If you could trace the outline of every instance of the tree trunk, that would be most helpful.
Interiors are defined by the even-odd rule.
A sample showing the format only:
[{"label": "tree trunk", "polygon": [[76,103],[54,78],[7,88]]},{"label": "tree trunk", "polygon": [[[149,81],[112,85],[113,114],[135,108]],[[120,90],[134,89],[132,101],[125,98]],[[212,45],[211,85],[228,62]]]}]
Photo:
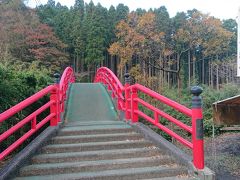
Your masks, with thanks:
[{"label": "tree trunk", "polygon": [[76,73],[80,72],[79,71],[78,67],[79,69],[79,54],[77,53],[76,66]]},{"label": "tree trunk", "polygon": [[216,73],[216,87],[218,91],[219,89],[219,66],[217,64]]},{"label": "tree trunk", "polygon": [[195,71],[196,67],[195,61],[196,59],[194,58],[196,58],[194,54],[193,57],[193,62],[192,60],[193,68],[192,67],[193,74],[192,72],[193,80],[194,84],[195,83],[196,77],[195,78],[195,73],[196,69]]},{"label": "tree trunk", "polygon": [[209,59],[208,64],[208,86],[211,86],[211,64]]},{"label": "tree trunk", "polygon": [[87,68],[88,80],[90,82],[91,82],[90,71],[90,65],[88,65]]},{"label": "tree trunk", "polygon": [[81,60],[82,58],[81,63],[81,72],[84,72],[84,53],[82,53],[82,57]]},{"label": "tree trunk", "polygon": [[204,85],[205,81],[205,71],[204,62],[204,58],[202,56],[202,82]]},{"label": "tree trunk", "polygon": [[212,89],[214,86],[214,81],[213,70],[214,66],[211,62],[211,83]]},{"label": "tree trunk", "polygon": [[191,59],[190,54],[191,56],[190,52],[190,48],[188,51],[188,86],[190,89],[191,83]]},{"label": "tree trunk", "polygon": [[180,98],[181,96],[181,82],[180,67],[180,56],[181,55],[177,54],[177,63],[178,73],[176,74],[177,76],[178,90],[178,94]]},{"label": "tree trunk", "polygon": [[76,57],[74,53],[73,64],[74,73],[76,73],[76,61],[75,57]]}]

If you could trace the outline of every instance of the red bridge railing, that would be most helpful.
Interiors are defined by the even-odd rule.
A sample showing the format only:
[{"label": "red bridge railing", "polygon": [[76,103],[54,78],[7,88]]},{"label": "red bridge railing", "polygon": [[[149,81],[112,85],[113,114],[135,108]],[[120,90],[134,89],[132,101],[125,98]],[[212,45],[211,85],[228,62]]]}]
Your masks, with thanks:
[{"label": "red bridge railing", "polygon": [[[48,86],[35,94],[16,105],[11,108],[0,114],[0,123],[6,121],[13,116],[25,108],[32,105],[32,104],[50,93],[50,98],[48,102],[43,105],[35,111],[4,132],[0,136],[0,143],[12,135],[17,131],[27,124],[31,123],[31,129],[14,142],[3,151],[0,154],[0,160],[3,160],[4,158],[18,147],[31,136],[36,132],[43,126],[50,121],[50,126],[56,126],[60,120],[60,115],[63,110],[64,105],[64,101],[66,97],[66,92],[70,83],[74,82],[74,76],[72,68],[67,67],[62,76],[59,84],[57,83],[53,85]],[[43,112],[50,108],[50,111],[48,115],[37,123],[37,117]]]},{"label": "red bridge railing", "polygon": [[69,87],[69,83],[70,84],[75,82],[75,78],[73,69],[71,67],[67,67],[64,71],[60,80],[59,87],[59,91],[60,91],[59,95],[60,101],[60,109],[62,113],[64,110],[64,103],[66,99],[66,94]]},{"label": "red bridge railing", "polygon": [[105,67],[103,67],[98,69],[94,80],[95,84],[96,82],[100,82],[106,85],[107,85],[108,90],[112,91],[112,98],[116,98],[117,100],[117,106],[118,110],[124,110],[125,106],[123,92],[124,92],[124,88],[122,84],[119,80],[111,70]]},{"label": "red bridge railing", "polygon": [[[100,67],[97,71],[94,83],[95,82],[100,82],[107,85],[108,89],[112,91],[112,97],[117,99],[118,106],[118,110],[123,110],[125,113],[125,119],[131,119],[133,124],[134,123],[138,122],[139,117],[141,117],[149,122],[180,142],[181,143],[192,150],[193,162],[194,166],[198,169],[204,169],[204,160],[203,137],[203,120],[201,103],[201,99],[200,95],[202,91],[202,89],[198,87],[193,87],[192,90],[193,97],[192,100],[192,110],[178,103],[155,92],[139,84],[130,85],[128,79],[126,82],[124,87],[113,72],[109,69],[105,67]],[[140,98],[139,97],[139,92],[143,93],[155,99],[164,104],[173,108],[183,114],[191,118],[192,127],[185,124],[161,110],[157,108]],[[159,122],[159,117],[162,117],[173,123],[179,127],[186,131],[192,135],[192,141],[185,139]],[[138,109],[140,104],[153,112],[154,119]]]}]

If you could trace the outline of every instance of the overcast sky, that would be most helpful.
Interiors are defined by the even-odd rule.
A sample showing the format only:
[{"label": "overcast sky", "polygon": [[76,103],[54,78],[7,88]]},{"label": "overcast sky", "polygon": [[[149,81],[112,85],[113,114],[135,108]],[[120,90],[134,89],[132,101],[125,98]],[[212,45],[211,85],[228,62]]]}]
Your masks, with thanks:
[{"label": "overcast sky", "polygon": [[[171,17],[175,16],[176,12],[184,11],[195,8],[203,12],[204,13],[210,13],[210,15],[214,16],[221,19],[236,18],[238,13],[238,9],[240,6],[240,0],[93,0],[94,4],[96,4],[100,2],[102,6],[109,8],[111,5],[116,6],[120,3],[122,3],[126,5],[131,9],[129,10],[134,10],[137,8],[149,9],[150,8],[157,8],[161,6],[166,6],[167,9]],[[34,7],[40,4],[40,3],[44,4],[48,1],[46,0],[29,0],[29,6]],[[75,0],[55,0],[55,2],[59,2],[63,5],[67,5],[69,7],[73,5],[74,5]],[[91,1],[89,0],[85,0],[85,2],[89,3]]]}]

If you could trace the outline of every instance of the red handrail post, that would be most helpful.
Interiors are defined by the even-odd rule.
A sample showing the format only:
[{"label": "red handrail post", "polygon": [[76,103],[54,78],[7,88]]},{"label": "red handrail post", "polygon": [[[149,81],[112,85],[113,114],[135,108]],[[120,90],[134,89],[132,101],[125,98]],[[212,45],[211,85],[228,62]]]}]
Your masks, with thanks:
[{"label": "red handrail post", "polygon": [[117,106],[118,110],[122,110],[121,103],[122,100],[120,96],[122,93],[122,91],[119,86],[117,89]]},{"label": "red handrail post", "polygon": [[133,85],[132,90],[131,98],[131,102],[132,106],[131,104],[132,110],[132,121],[133,123],[138,122],[138,112],[137,114],[138,108],[138,101],[136,100],[138,97],[137,90]]},{"label": "red handrail post", "polygon": [[56,73],[55,75],[54,73],[55,81],[55,88],[51,91],[50,100],[54,102],[50,107],[50,112],[52,115],[52,113],[56,115],[50,120],[50,126],[57,126],[57,125],[60,120],[60,110],[61,106],[60,108],[59,97],[59,80],[60,74]]},{"label": "red handrail post", "polygon": [[36,129],[37,120],[36,115],[31,122],[31,129]]},{"label": "red handrail post", "polygon": [[73,74],[70,80],[70,83],[74,83],[75,81],[76,80],[74,75]]},{"label": "red handrail post", "polygon": [[130,89],[127,87],[131,86],[129,84],[125,84],[125,118],[128,119],[126,120],[131,119],[131,114],[130,109],[131,107],[129,99],[130,99]]},{"label": "red handrail post", "polygon": [[51,101],[55,101],[54,102],[50,107],[50,111],[51,115],[53,113],[56,115],[51,119],[50,123],[50,126],[56,126],[58,123],[59,119],[58,104],[59,103],[58,100],[58,88],[56,84],[56,88],[51,92],[50,99]]},{"label": "red handrail post", "polygon": [[59,111],[60,115],[64,110],[65,109],[65,105],[64,100],[65,102],[64,97],[64,96],[61,88],[59,86],[59,94],[58,92],[59,96],[59,104],[60,108],[59,106],[60,112]]},{"label": "red handrail post", "polygon": [[115,88],[114,80],[112,78],[111,81],[112,89],[111,87],[112,95],[113,100],[115,97],[115,93],[119,93],[117,92],[113,92],[115,91],[114,86]]},{"label": "red handrail post", "polygon": [[[107,84],[109,92],[111,89],[112,91],[111,86],[112,80],[110,74],[107,72],[106,71],[107,77],[108,77],[110,82]],[[106,81],[106,83],[107,83],[107,82]]]},{"label": "red handrail post", "polygon": [[125,73],[124,77],[125,75],[125,119],[131,119],[131,114],[130,109],[131,107],[129,99],[130,99],[130,89],[128,88],[130,85],[130,75],[129,73]]},{"label": "red handrail post", "polygon": [[200,95],[202,92],[202,88],[197,86],[195,86],[191,88],[191,93],[193,94],[192,101],[192,134],[193,152],[193,163],[196,168],[201,170],[202,169],[204,168],[204,153],[203,130],[203,123],[202,104],[202,99]]}]

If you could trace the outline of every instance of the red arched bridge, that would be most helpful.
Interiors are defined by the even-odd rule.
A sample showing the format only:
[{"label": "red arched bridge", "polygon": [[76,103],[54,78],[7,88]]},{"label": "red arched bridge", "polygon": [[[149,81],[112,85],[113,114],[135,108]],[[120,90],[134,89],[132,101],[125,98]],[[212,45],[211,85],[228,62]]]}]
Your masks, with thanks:
[{"label": "red arched bridge", "polygon": [[[0,160],[4,161],[10,155],[14,157],[0,170],[0,179],[7,179],[11,178],[20,179],[154,179],[214,179],[214,174],[204,166],[203,125],[201,93],[202,89],[198,87],[192,87],[192,109],[186,107],[139,84],[130,85],[128,73],[125,77],[125,84],[124,86],[110,69],[102,67],[97,70],[94,83],[76,83],[72,68],[67,67],[60,78],[56,75],[56,84],[50,85],[11,108],[0,114],[0,124],[7,121],[17,113],[30,106],[43,97],[50,98],[48,102],[1,134],[0,139],[1,143],[19,131],[25,126],[29,125],[29,130],[14,142],[0,152]],[[187,125],[140,97],[144,95],[172,108],[191,119],[191,126]],[[193,156],[188,155],[143,124],[149,124],[153,127],[166,133],[191,151]],[[162,123],[160,117],[178,126],[182,130],[191,135],[191,138],[184,138]],[[43,126],[47,127],[23,149],[18,153],[14,152],[27,140],[40,130]],[[39,120],[43,112],[49,112],[44,118]],[[147,108],[148,114],[143,111],[141,107]]]}]

